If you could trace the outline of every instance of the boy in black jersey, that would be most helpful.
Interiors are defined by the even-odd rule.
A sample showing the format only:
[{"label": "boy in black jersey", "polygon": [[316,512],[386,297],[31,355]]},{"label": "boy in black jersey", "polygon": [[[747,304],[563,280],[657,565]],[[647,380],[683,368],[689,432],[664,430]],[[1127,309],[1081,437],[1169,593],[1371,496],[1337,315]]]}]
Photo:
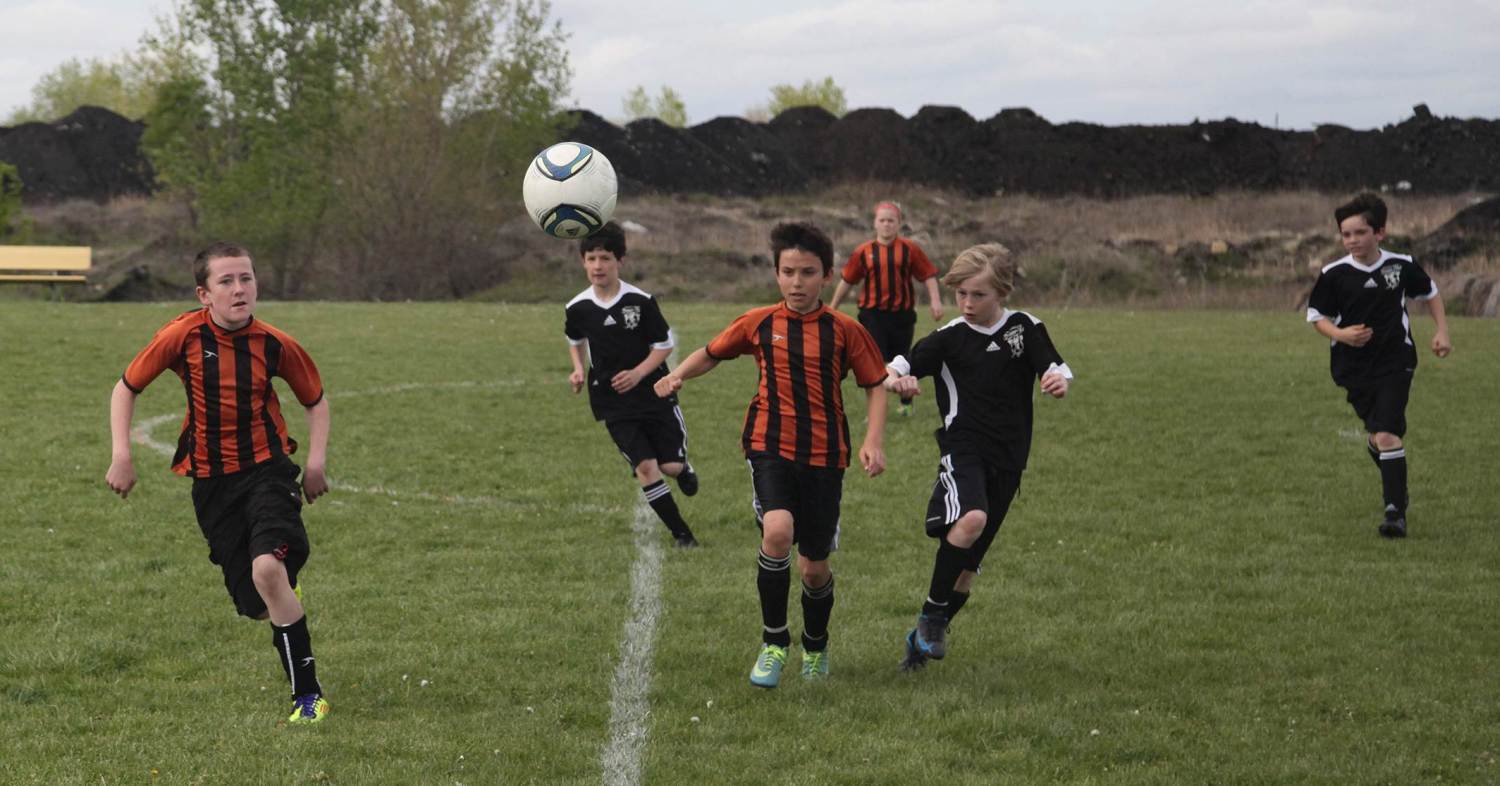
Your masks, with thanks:
[{"label": "boy in black jersey", "polygon": [[1366,426],[1368,451],[1381,473],[1385,513],[1377,532],[1385,538],[1401,538],[1406,536],[1407,470],[1403,440],[1406,429],[1405,411],[1417,358],[1405,301],[1409,298],[1427,301],[1437,329],[1430,345],[1436,357],[1445,357],[1451,350],[1444,306],[1434,282],[1410,257],[1385,251],[1378,245],[1386,236],[1387,207],[1377,195],[1366,193],[1335,209],[1335,217],[1347,255],[1323,267],[1310,295],[1307,319],[1320,334],[1331,340],[1330,370],[1335,383],[1347,390],[1347,399]]},{"label": "boy in black jersey", "polygon": [[946,626],[967,601],[971,584],[1020,484],[1031,442],[1033,385],[1039,377],[1042,391],[1058,399],[1066,395],[1073,374],[1053,345],[1043,323],[1025,312],[1006,309],[1003,304],[1013,289],[1015,263],[1005,246],[986,243],[961,252],[941,282],[954,289],[961,316],[919,341],[907,356],[899,356],[888,365],[887,388],[905,396],[919,393],[918,377],[933,376],[942,424],[936,433],[942,459],[926,516],[927,534],[940,540],[928,592],[915,628],[908,633],[902,670],[914,670],[946,655]]},{"label": "boy in black jersey", "polygon": [[682,548],[699,545],[678,508],[662,475],[674,476],[684,495],[693,496],[699,488],[698,478],[687,461],[685,423],[675,395],[658,399],[653,390],[654,383],[668,372],[665,363],[676,342],[653,297],[619,278],[626,251],[625,235],[619,225],[611,221],[595,233],[580,240],[579,250],[590,286],[566,304],[565,328],[573,370],[568,379],[575,394],[587,384],[592,412],[605,426],[634,472],[648,502]]}]

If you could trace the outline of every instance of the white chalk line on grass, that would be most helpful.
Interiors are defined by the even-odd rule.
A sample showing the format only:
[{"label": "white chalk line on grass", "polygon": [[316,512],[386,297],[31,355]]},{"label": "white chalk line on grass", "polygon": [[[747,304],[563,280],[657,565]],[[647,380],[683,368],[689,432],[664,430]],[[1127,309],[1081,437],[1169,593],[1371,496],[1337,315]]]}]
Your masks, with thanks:
[{"label": "white chalk line on grass", "polygon": [[633,786],[642,782],[642,760],[649,734],[649,702],[654,646],[661,609],[661,575],[662,549],[655,514],[644,501],[636,509],[632,525],[637,555],[631,570],[629,617],[624,625],[620,656],[611,687],[610,737],[601,755],[603,782],[609,786]]}]

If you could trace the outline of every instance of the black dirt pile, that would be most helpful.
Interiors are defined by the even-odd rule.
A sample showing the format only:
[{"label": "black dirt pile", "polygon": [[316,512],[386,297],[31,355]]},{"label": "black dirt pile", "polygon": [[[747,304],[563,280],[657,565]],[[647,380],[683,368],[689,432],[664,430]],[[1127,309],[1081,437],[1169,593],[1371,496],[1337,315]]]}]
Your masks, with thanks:
[{"label": "black dirt pile", "polygon": [[23,198],[28,202],[48,202],[75,198],[102,201],[118,196],[151,193],[154,181],[152,169],[138,147],[145,126],[102,108],[86,106],[59,120],[49,123],[31,122],[8,128],[0,128],[0,161],[16,166],[23,185]]}]

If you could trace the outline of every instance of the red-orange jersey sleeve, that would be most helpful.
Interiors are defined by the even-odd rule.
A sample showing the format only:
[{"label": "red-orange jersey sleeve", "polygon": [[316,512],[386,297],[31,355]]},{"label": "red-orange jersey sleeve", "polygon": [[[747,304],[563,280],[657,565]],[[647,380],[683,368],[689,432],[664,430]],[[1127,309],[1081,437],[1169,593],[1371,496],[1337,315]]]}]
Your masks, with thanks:
[{"label": "red-orange jersey sleeve", "polygon": [[164,371],[171,369],[180,371],[183,362],[184,344],[189,333],[199,320],[199,312],[191,311],[179,316],[159,329],[151,341],[132,360],[122,375],[122,382],[135,393],[139,394]]},{"label": "red-orange jersey sleeve", "polygon": [[932,263],[920,246],[915,243],[910,243],[910,257],[909,266],[911,278],[916,281],[924,281],[937,275],[938,273],[936,266]]},{"label": "red-orange jersey sleeve", "polygon": [[842,279],[849,284],[856,284],[863,280],[866,274],[866,261],[868,241],[855,248],[846,262],[842,269]]},{"label": "red-orange jersey sleeve", "polygon": [[261,327],[274,336],[281,342],[280,364],[277,369],[277,375],[286,380],[299,402],[305,407],[312,407],[323,399],[324,391],[319,372],[311,357],[297,341],[282,331],[261,323]]},{"label": "red-orange jersey sleeve", "polygon": [[754,352],[756,347],[755,340],[755,332],[759,325],[770,312],[776,311],[779,306],[768,306],[753,309],[742,315],[728,326],[705,347],[707,354],[715,360],[726,360]]},{"label": "red-orange jersey sleeve", "polygon": [[869,332],[856,320],[841,312],[831,311],[844,325],[846,337],[846,352],[849,367],[853,372],[856,382],[862,387],[872,387],[882,383],[887,375],[886,365],[881,352]]}]

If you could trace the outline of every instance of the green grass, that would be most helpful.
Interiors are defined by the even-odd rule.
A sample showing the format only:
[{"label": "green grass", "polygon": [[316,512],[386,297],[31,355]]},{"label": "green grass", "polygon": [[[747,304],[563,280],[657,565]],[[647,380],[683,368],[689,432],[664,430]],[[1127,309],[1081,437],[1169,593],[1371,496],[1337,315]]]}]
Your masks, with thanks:
[{"label": "green grass", "polygon": [[[1380,489],[1351,412],[1327,376],[1327,346],[1294,314],[1037,310],[1079,377],[1066,401],[1039,400],[1031,469],[967,609],[954,625],[950,658],[913,677],[896,673],[902,641],[925,591],[933,547],[919,527],[936,462],[932,398],[889,428],[885,477],[847,477],[830,683],[757,691],[746,680],[759,637],[748,477],[736,443],[755,368],[744,358],[689,384],[682,399],[704,491],[681,504],[706,547],[665,554],[643,782],[652,784],[789,783],[1492,783],[1500,780],[1495,653],[1500,650],[1494,432],[1500,322],[1455,319],[1456,354],[1441,362],[1424,354],[1409,407],[1413,537],[1395,544],[1376,538]],[[186,481],[169,474],[165,457],[135,446],[140,483],[126,503],[106,490],[108,390],[158,325],[189,305],[80,305],[9,302],[0,311],[0,511],[0,784],[597,784],[610,721],[610,686],[629,608],[636,488],[585,401],[568,393],[560,308],[479,304],[263,304],[259,315],[299,337],[320,364],[333,408],[330,475],[346,486],[305,511],[315,550],[304,576],[316,652],[334,712],[321,728],[285,728],[285,686],[264,625],[236,618],[193,520]],[[742,309],[666,303],[683,348],[701,345]],[[151,436],[171,443],[183,408],[180,384],[164,376],[139,399],[136,422],[171,414]],[[852,428],[860,433],[864,397],[847,384]]]}]

